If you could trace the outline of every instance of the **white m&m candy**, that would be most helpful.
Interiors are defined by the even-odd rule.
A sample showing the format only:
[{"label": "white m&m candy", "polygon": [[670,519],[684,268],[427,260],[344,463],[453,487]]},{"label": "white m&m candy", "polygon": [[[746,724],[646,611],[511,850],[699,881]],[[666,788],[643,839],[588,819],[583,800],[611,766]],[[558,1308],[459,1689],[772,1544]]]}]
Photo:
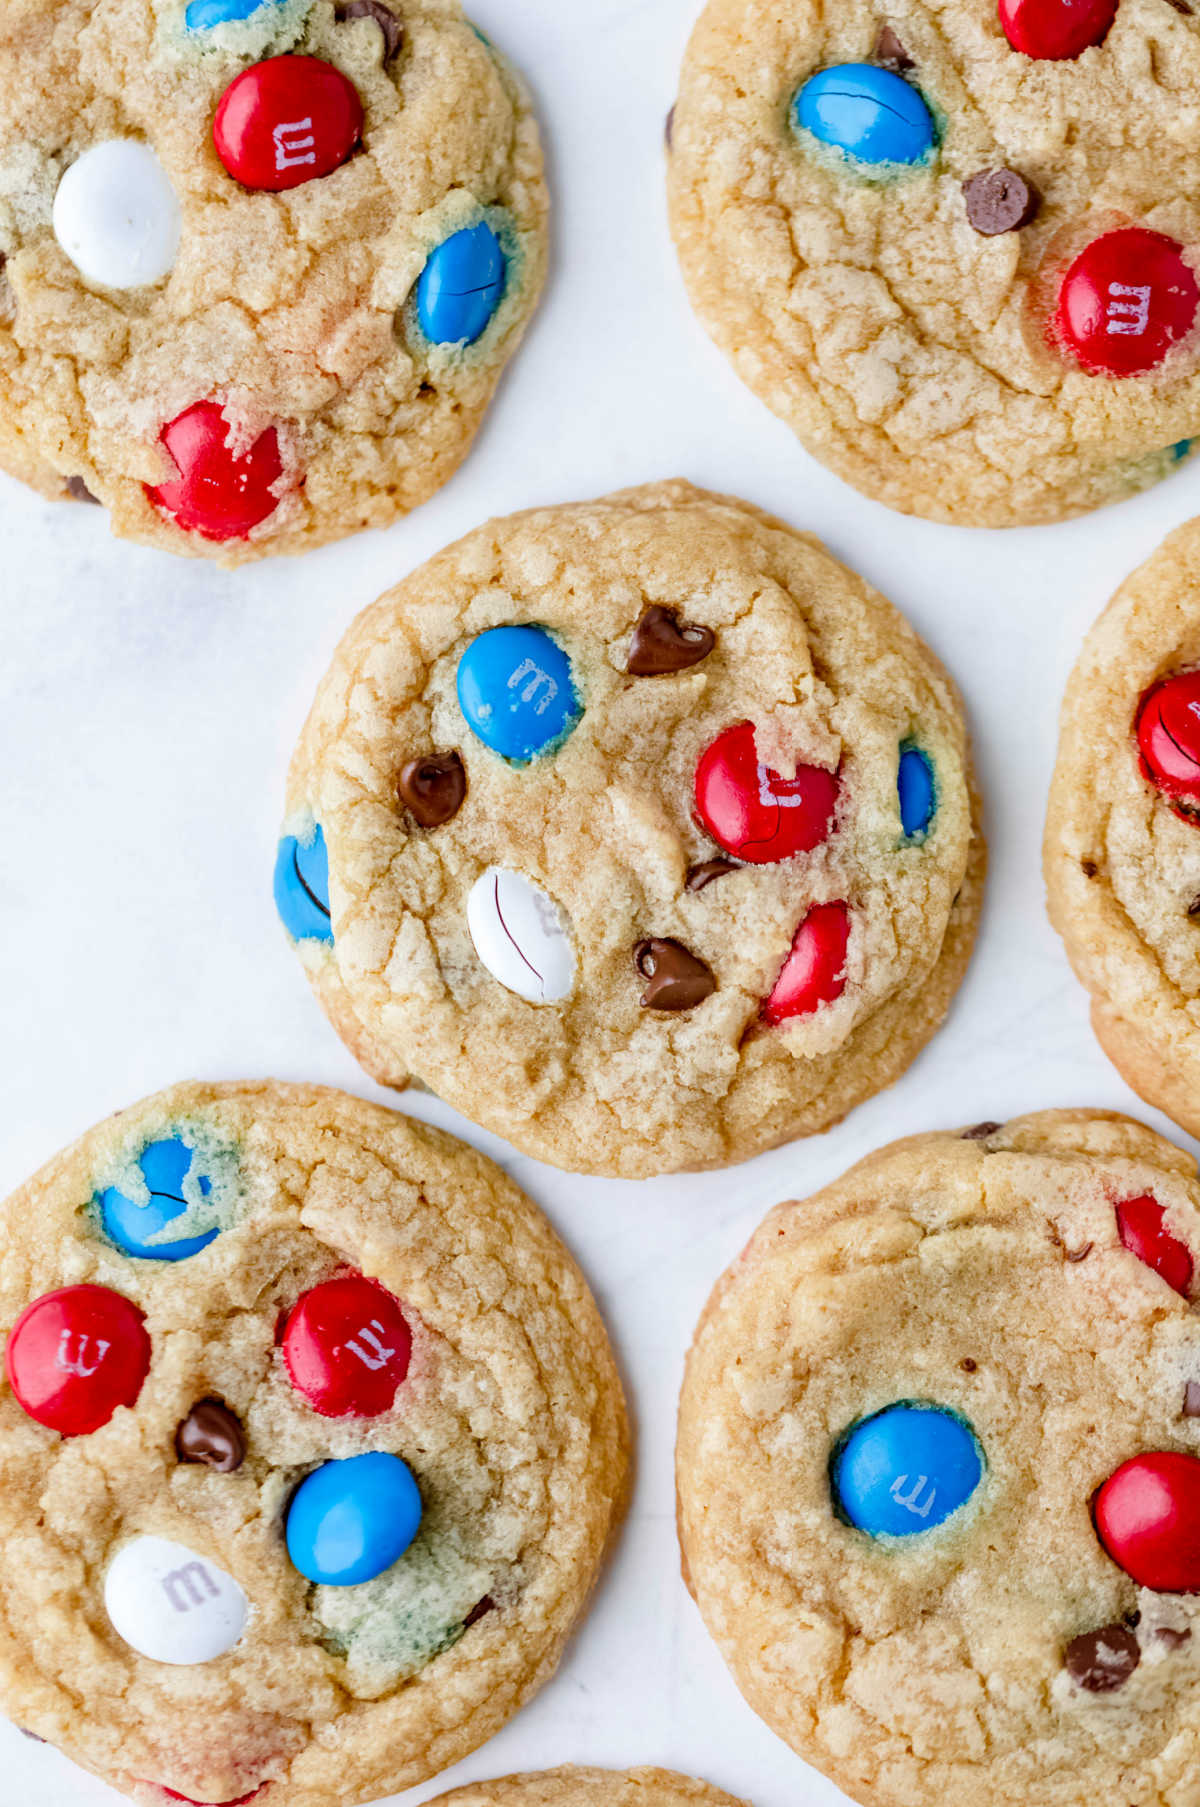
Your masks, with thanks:
[{"label": "white m&m candy", "polygon": [[174,188],[153,150],[142,142],[120,139],[103,142],[86,151],[67,169],[57,188],[51,221],[59,245],[89,283],[115,289],[130,289],[157,283],[172,270],[178,253],[181,233],[181,211]]},{"label": "white m&m candy", "polygon": [[122,1548],[108,1569],[104,1591],[106,1610],[116,1631],[137,1653],[156,1661],[179,1666],[207,1663],[231,1650],[241,1638],[249,1615],[246,1593],[232,1577],[185,1546],[156,1536],[142,1536]]},{"label": "white m&m candy", "polygon": [[548,895],[519,873],[496,867],[489,868],[472,888],[467,901],[468,928],[479,960],[502,986],[531,1002],[540,1004],[560,1001],[571,993],[575,975],[575,958],[566,923],[557,905]]}]

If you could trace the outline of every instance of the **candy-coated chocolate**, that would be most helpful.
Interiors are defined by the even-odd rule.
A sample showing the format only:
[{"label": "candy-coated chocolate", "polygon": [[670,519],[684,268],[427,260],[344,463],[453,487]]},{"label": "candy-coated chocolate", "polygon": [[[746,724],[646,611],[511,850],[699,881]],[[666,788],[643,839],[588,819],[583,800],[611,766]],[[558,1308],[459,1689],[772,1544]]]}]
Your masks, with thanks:
[{"label": "candy-coated chocolate", "polygon": [[191,0],[185,11],[185,25],[188,31],[196,33],[211,30],[228,23],[243,21],[269,5],[277,4],[277,0]]},{"label": "candy-coated chocolate", "polygon": [[1139,709],[1136,732],[1145,773],[1168,797],[1200,805],[1200,669],[1175,674],[1154,685],[1144,696]]},{"label": "candy-coated chocolate", "polygon": [[1108,1555],[1139,1585],[1155,1592],[1188,1593],[1200,1591],[1200,1458],[1177,1452],[1149,1452],[1130,1459],[1114,1472],[1096,1494],[1093,1511],[1097,1533]]},{"label": "candy-coated chocolate", "polygon": [[285,1364],[293,1386],[317,1412],[329,1417],[374,1417],[390,1410],[410,1364],[412,1337],[400,1304],[382,1285],[360,1274],[347,1274],[322,1283],[303,1295],[289,1314],[281,1340]]},{"label": "candy-coated chocolate", "polygon": [[334,938],[330,919],[328,854],[322,827],[316,825],[309,840],[303,841],[294,836],[283,836],[278,847],[274,875],[274,897],[277,911],[289,936],[295,941],[312,940],[332,945]]},{"label": "candy-coated chocolate", "polygon": [[897,786],[903,834],[910,839],[923,835],[930,825],[936,812],[936,786],[932,762],[922,750],[914,746],[906,746],[901,751],[898,772]]},{"label": "candy-coated chocolate", "polygon": [[753,724],[745,721],[724,731],[702,754],[695,772],[695,803],[702,824],[725,852],[744,862],[759,865],[774,863],[813,849],[827,838],[833,823],[839,788],[838,775],[817,767],[798,765],[794,777],[786,778],[759,761]]},{"label": "candy-coated chocolate", "polygon": [[216,401],[202,401],[192,405],[162,429],[161,442],[177,468],[178,476],[156,486],[146,486],[150,499],[183,529],[215,542],[244,538],[277,508],[280,498],[276,490],[283,471],[276,429],[268,428],[247,448],[233,448],[233,429]]},{"label": "candy-coated chocolate", "polygon": [[1002,29],[1014,49],[1034,59],[1043,60],[1072,60],[1105,39],[1116,17],[1118,0],[999,0],[998,12]]},{"label": "candy-coated chocolate", "polygon": [[510,991],[534,1004],[557,1003],[569,995],[574,985],[576,963],[568,926],[556,902],[524,875],[495,866],[488,869],[474,885],[466,900],[468,929],[478,958],[494,979]]},{"label": "candy-coated chocolate", "polygon": [[845,990],[845,973],[850,924],[849,910],[843,902],[814,906],[797,930],[789,955],[763,1008],[763,1019],[768,1025],[776,1026],[787,1020],[810,1014],[824,1004],[835,1001]]},{"label": "candy-coated chocolate", "polygon": [[[209,1245],[220,1232],[215,1227],[196,1235],[162,1240],[161,1232],[189,1208],[183,1194],[183,1185],[193,1165],[194,1153],[178,1136],[154,1142],[144,1150],[138,1162],[151,1196],[147,1204],[139,1204],[114,1187],[101,1192],[98,1199],[104,1232],[123,1252],[135,1258],[177,1261],[191,1257]],[[198,1186],[202,1196],[211,1192],[211,1182],[205,1175],[198,1175]]]},{"label": "candy-coated chocolate", "polygon": [[312,56],[284,55],[257,62],[234,77],[220,100],[214,120],[213,139],[218,156],[228,173],[248,189],[280,192],[329,174],[346,161],[359,141],[363,123],[363,106],[354,85],[332,64]]},{"label": "candy-coated chocolate", "polygon": [[110,1620],[122,1639],[145,1658],[175,1666],[193,1666],[213,1661],[235,1647],[246,1628],[248,1599],[238,1582],[215,1564],[184,1545],[156,1536],[139,1536],[121,1548],[109,1566],[104,1583],[104,1604]]},{"label": "candy-coated chocolate", "polygon": [[927,158],[936,143],[936,132],[931,112],[919,91],[893,70],[870,64],[844,64],[825,69],[804,82],[793,103],[793,122],[823,143],[836,148],[855,161],[869,166],[918,164]]},{"label": "candy-coated chocolate", "polygon": [[1144,1195],[1118,1203],[1115,1207],[1120,1239],[1124,1247],[1155,1272],[1181,1296],[1188,1296],[1193,1273],[1193,1259],[1187,1247],[1164,1226],[1165,1209],[1152,1196]]},{"label": "candy-coated chocolate", "polygon": [[472,732],[493,751],[513,764],[526,764],[536,756],[556,749],[575,727],[583,711],[573,682],[570,658],[556,640],[541,626],[497,626],[477,636],[462,654],[457,670],[457,691],[460,708]]},{"label": "candy-coated chocolate", "polygon": [[112,139],[93,146],[68,166],[57,188],[52,211],[52,226],[58,243],[86,281],[98,286],[124,290],[153,285],[169,274],[177,259],[182,227],[181,210],[175,189],[151,146],[133,139]]},{"label": "candy-coated chocolate", "polygon": [[1200,288],[1177,240],[1142,227],[1126,227],[1108,233],[1090,243],[1071,264],[1062,280],[1053,329],[1060,346],[1090,373],[1124,379],[1157,367],[1173,347],[1192,330],[1200,303]]},{"label": "candy-coated chocolate", "polygon": [[830,1475],[835,1509],[848,1523],[874,1537],[907,1537],[928,1532],[945,1522],[973,1496],[984,1474],[980,1447],[970,1427],[955,1413],[931,1403],[902,1401],[856,1424],[839,1442],[831,1462]]},{"label": "candy-coated chocolate", "polygon": [[5,1348],[5,1366],[13,1394],[26,1413],[38,1423],[67,1437],[92,1433],[107,1424],[119,1407],[134,1405],[150,1367],[151,1345],[141,1310],[123,1295],[100,1285],[81,1283],[42,1296],[29,1305],[14,1324]]},{"label": "candy-coated chocolate", "polygon": [[308,1476],[294,1494],[288,1511],[286,1534],[288,1554],[295,1568],[312,1582],[337,1587],[359,1585],[386,1571],[404,1554],[421,1528],[422,1504],[418,1487],[407,1465],[395,1455],[375,1452],[326,1463]]},{"label": "candy-coated chocolate", "polygon": [[417,284],[417,319],[426,340],[439,345],[471,345],[481,337],[501,304],[507,276],[507,261],[495,231],[485,222],[455,232],[430,254]]}]

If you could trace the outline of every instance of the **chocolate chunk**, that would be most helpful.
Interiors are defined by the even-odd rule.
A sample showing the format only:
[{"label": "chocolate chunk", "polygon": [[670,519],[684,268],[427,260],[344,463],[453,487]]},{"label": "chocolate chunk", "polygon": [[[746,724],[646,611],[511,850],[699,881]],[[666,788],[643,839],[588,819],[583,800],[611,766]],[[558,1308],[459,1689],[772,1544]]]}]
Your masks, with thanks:
[{"label": "chocolate chunk", "polygon": [[1122,1686],[1134,1672],[1140,1660],[1140,1650],[1136,1636],[1125,1624],[1113,1623],[1098,1630],[1079,1635],[1067,1645],[1064,1660],[1068,1673],[1077,1686],[1094,1693],[1105,1693]]},{"label": "chocolate chunk", "polygon": [[729,859],[720,857],[698,864],[689,869],[684,883],[688,892],[699,892],[717,879],[739,869],[738,863]]},{"label": "chocolate chunk", "polygon": [[1099,871],[1099,867],[1097,863],[1090,859],[1084,859],[1081,863],[1081,869],[1085,877],[1090,880],[1096,877]]},{"label": "chocolate chunk", "polygon": [[634,963],[639,973],[650,982],[640,1001],[644,1008],[669,1012],[682,1012],[695,1008],[716,990],[716,981],[709,967],[679,942],[671,939],[650,939],[639,942],[634,952]]},{"label": "chocolate chunk", "polygon": [[634,630],[626,670],[632,676],[655,676],[679,672],[697,664],[709,656],[715,644],[715,636],[711,629],[694,624],[681,622],[677,611],[655,605],[646,609]]},{"label": "chocolate chunk", "polygon": [[245,1455],[245,1438],[241,1423],[233,1412],[220,1400],[209,1398],[197,1403],[177,1428],[175,1442],[177,1455],[182,1462],[204,1464],[221,1473],[232,1473],[242,1465]]},{"label": "chocolate chunk", "polygon": [[456,750],[443,754],[431,755],[408,762],[401,770],[397,785],[399,798],[421,827],[430,828],[441,826],[453,819],[461,808],[466,795],[467,783],[463,761]]},{"label": "chocolate chunk", "polygon": [[1040,192],[1017,172],[1004,168],[978,172],[963,184],[968,221],[977,232],[986,236],[1000,235],[1026,226],[1035,218],[1041,203]]},{"label": "chocolate chunk", "polygon": [[1092,1250],[1094,1244],[1090,1241],[1075,1249],[1068,1249],[1064,1247],[1064,1257],[1067,1262],[1077,1264],[1085,1260]]},{"label": "chocolate chunk", "polygon": [[664,132],[665,142],[668,151],[673,147],[673,132],[676,109],[675,105],[672,105],[666,117]]},{"label": "chocolate chunk", "polygon": [[1174,1651],[1187,1644],[1191,1640],[1192,1634],[1190,1628],[1178,1628],[1161,1626],[1156,1629],[1154,1636],[1168,1649]]},{"label": "chocolate chunk", "polygon": [[967,1373],[973,1373],[977,1371],[978,1363],[972,1358],[963,1358],[960,1363],[960,1368]]},{"label": "chocolate chunk", "polygon": [[987,1121],[978,1124],[962,1133],[961,1139],[977,1141],[985,1141],[1002,1129],[1003,1125],[997,1122]]},{"label": "chocolate chunk", "polygon": [[1184,16],[1192,16],[1194,9],[1188,0],[1168,0],[1168,2],[1174,9],[1178,13]]},{"label": "chocolate chunk", "polygon": [[1200,1382],[1189,1380],[1185,1385],[1182,1415],[1191,1418],[1200,1417]]},{"label": "chocolate chunk", "polygon": [[79,476],[73,475],[66,479],[65,485],[68,496],[75,501],[99,505],[98,498],[93,495]]},{"label": "chocolate chunk", "polygon": [[379,25],[384,39],[384,62],[390,61],[396,54],[403,40],[403,26],[392,11],[379,0],[345,0],[345,4],[339,4],[336,9],[336,18],[340,23],[360,18],[369,18]]},{"label": "chocolate chunk", "polygon": [[467,1630],[495,1609],[495,1602],[490,1595],[486,1595],[472,1608],[463,1622],[463,1629]]},{"label": "chocolate chunk", "polygon": [[915,67],[914,60],[907,51],[895,30],[889,25],[881,28],[876,41],[873,55],[875,61],[897,73],[903,73]]}]

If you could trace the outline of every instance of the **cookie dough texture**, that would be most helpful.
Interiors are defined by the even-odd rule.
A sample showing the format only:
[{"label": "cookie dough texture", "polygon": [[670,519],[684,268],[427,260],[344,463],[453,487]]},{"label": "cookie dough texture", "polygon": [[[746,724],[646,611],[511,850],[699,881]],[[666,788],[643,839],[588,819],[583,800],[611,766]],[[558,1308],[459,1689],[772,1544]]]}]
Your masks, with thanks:
[{"label": "cookie dough texture", "polygon": [[1200,1135],[1200,920],[1189,913],[1200,894],[1200,828],[1177,813],[1143,773],[1134,732],[1140,699],[1156,680],[1200,664],[1200,520],[1178,529],[1122,587],[1089,635],[1067,689],[1045,838],[1044,863],[1050,914],[1080,980],[1091,994],[1093,1027],[1106,1052],[1134,1090],[1194,1134]]},{"label": "cookie dough texture", "polygon": [[748,1807],[744,1804],[703,1782],[661,1769],[643,1768],[622,1772],[567,1766],[555,1770],[514,1776],[457,1789],[439,1798],[428,1807]]},{"label": "cookie dough texture", "polygon": [[[143,1308],[154,1357],[139,1399],[96,1434],[64,1440],[30,1420],[0,1380],[0,1708],[145,1807],[166,1807],[168,1792],[208,1803],[249,1795],[267,1807],[348,1807],[416,1784],[461,1758],[495,1732],[550,1675],[586,1598],[623,1495],[627,1436],[622,1397],[606,1335],[582,1276],[543,1218],[498,1169],[465,1146],[391,1112],[328,1090],[268,1084],[180,1085],[96,1128],[0,1206],[0,1331],[7,1331],[29,1300],[65,1284],[101,1282]],[[381,1281],[400,1301],[414,1335],[413,1364],[391,1412],[370,1420],[320,1418],[291,1387],[275,1340],[278,1319],[308,1287],[350,1265]],[[281,1529],[290,1492],[315,1465],[372,1448],[407,1459],[421,1485],[426,1515],[417,1542],[391,1571],[357,1589],[312,1588],[287,1560]],[[141,1533],[175,1539],[226,1569],[250,1596],[250,1625],[231,1654],[199,1667],[173,1668],[141,1658],[116,1635],[103,1609],[103,1575],[122,1544]],[[222,1233],[200,1254],[178,1263],[129,1260],[98,1234],[90,1207],[97,1176],[120,1170],[149,1139],[180,1132],[226,1151]],[[176,1461],[174,1431],[197,1399],[219,1396],[239,1415],[249,1445],[245,1465],[229,1475]],[[463,1621],[487,1598],[494,1604],[464,1630]]]},{"label": "cookie dough texture", "polygon": [[[819,545],[744,504],[667,482],[581,505],[542,509],[487,525],[437,557],[357,618],[323,681],[291,766],[286,829],[322,824],[328,849],[334,946],[302,941],[298,949],[326,1013],[365,1067],[384,1084],[422,1083],[528,1152],[567,1169],[632,1177],[736,1162],[791,1137],[823,1130],[901,1074],[942,1021],[970,957],[986,861],[960,704],[948,675],[893,607]],[[694,820],[693,776],[700,753],[727,727],[752,720],[760,759],[787,775],[802,761],[841,771],[836,830],[813,852],[772,866],[744,867],[692,893],[684,875],[719,851]],[[463,721],[454,684],[459,657],[480,631],[509,622],[541,623],[568,651],[584,715],[559,751],[518,769],[486,750]],[[577,964],[573,993],[562,1005],[532,1005],[502,988],[478,961],[467,927],[466,896],[491,865],[519,870],[552,896],[571,925]],[[846,900],[852,919],[845,993],[812,1015],[766,1031],[759,1014],[810,907]],[[700,1007],[677,1015],[645,1009],[632,953],[643,937],[676,938],[711,967],[718,987]],[[700,665],[668,677],[630,678],[625,669],[635,624],[655,604],[715,631],[716,648]],[[409,759],[457,748],[467,768],[467,801],[449,825],[420,831],[397,803],[396,776]],[[916,736],[936,769],[938,814],[923,840],[904,843],[897,804],[897,751]]]},{"label": "cookie dough texture", "polygon": [[[541,148],[528,94],[510,66],[471,29],[457,0],[388,0],[404,34],[397,56],[385,63],[383,33],[371,19],[337,20],[333,0],[280,0],[239,23],[197,36],[184,31],[184,0],[6,0],[0,12],[0,467],[56,498],[74,477],[107,506],[115,533],[179,553],[216,557],[228,565],[275,552],[296,553],[368,526],[382,526],[436,492],[463,459],[539,293],[545,265],[547,205]],[[211,128],[220,95],[242,68],[288,51],[333,62],[354,84],[366,109],[362,148],[331,174],[279,194],[245,191],[219,163]],[[59,247],[51,227],[52,200],[63,171],[92,144],[115,136],[148,141],[162,163],[182,206],[182,247],[171,275],[156,286],[119,292],[90,286]],[[163,425],[200,399],[217,399],[241,439],[278,427],[286,488],[278,508],[245,539],[216,544],[182,530],[152,503],[144,489],[171,479],[175,467],[158,441]],[[453,231],[488,217],[510,258],[506,296],[480,342],[465,348],[431,346],[416,327],[410,297],[430,251]]]},{"label": "cookie dough texture", "polygon": [[[1200,1248],[1200,1191],[1194,1162],[1150,1131],[1117,1115],[1072,1111],[1022,1117],[979,1139],[927,1134],[884,1149],[814,1198],[775,1209],[716,1287],[696,1334],[682,1391],[678,1447],[679,1520],[686,1575],[706,1623],[749,1703],[778,1734],[864,1806],[1074,1807],[1091,1800],[1119,1800],[1123,1807],[1193,1807],[1200,1754],[1200,1640],[1158,1637],[1157,1631],[1200,1632],[1197,1600],[1140,1592],[1100,1547],[1089,1516],[1092,1493],[1122,1461],[1147,1448],[1200,1452],[1200,1421],[1180,1416],[1187,1379],[1200,1375],[1200,1325],[1190,1305],[1119,1244],[1114,1204],[1151,1192],[1175,1235]],[[933,1533],[877,1543],[834,1516],[827,1466],[837,1437],[854,1422],[905,1398],[953,1408],[972,1424],[987,1459],[983,1482],[968,1504]],[[1074,1687],[1062,1665],[1071,1638],[1137,1613],[1141,1663],[1123,1687],[1105,1696]]]},{"label": "cookie dough texture", "polygon": [[[1167,0],[1122,0],[1107,39],[1072,62],[1033,61],[1009,47],[992,0],[895,0],[884,9],[868,1],[710,0],[685,55],[669,160],[670,216],[686,282],[699,317],[745,381],[837,475],[891,507],[939,521],[996,527],[1061,520],[1149,486],[1171,470],[1200,426],[1200,374],[1191,340],[1149,376],[1115,381],[1085,374],[1047,341],[1059,275],[1091,239],[1116,226],[1139,223],[1177,238],[1200,269],[1200,214],[1193,173],[1200,150],[1200,16]],[[898,34],[942,137],[930,165],[880,177],[797,135],[790,124],[789,105],[804,80],[828,65],[870,61],[882,25]],[[969,225],[962,184],[980,171],[1009,166],[1037,186],[1043,199],[1035,221],[1021,230],[985,238]]]}]

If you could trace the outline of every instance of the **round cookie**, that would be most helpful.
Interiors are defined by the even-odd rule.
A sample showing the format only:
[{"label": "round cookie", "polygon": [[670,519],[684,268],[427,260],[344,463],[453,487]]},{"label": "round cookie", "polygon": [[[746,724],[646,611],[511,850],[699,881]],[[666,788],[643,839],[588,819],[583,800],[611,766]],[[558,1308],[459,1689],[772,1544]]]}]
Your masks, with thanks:
[{"label": "round cookie", "polygon": [[1181,1807],[1194,1795],[1200,1744],[1200,1328],[1192,1302],[1200,1240],[1200,1189],[1194,1161],[1144,1127],[1113,1114],[1059,1111],[902,1141],[869,1158],[816,1197],[773,1210],[716,1287],[697,1330],[682,1389],[676,1469],[685,1578],[740,1690],[770,1727],[863,1806],[1076,1807],[1085,1800],[1119,1800],[1123,1807]]},{"label": "round cookie", "polygon": [[622,1395],[605,1331],[580,1273],[541,1215],[497,1168],[462,1144],[386,1110],[328,1090],[261,1083],[178,1086],[101,1124],[0,1205],[0,1709],[146,1807],[177,1801],[344,1807],[422,1782],[493,1735],[549,1676],[586,1598],[623,1499],[628,1439]]},{"label": "round cookie", "polygon": [[540,141],[528,93],[503,57],[466,20],[456,0],[7,0],[0,23],[0,467],[52,497],[102,501],[117,534],[173,551],[236,564],[273,553],[294,553],[393,519],[434,494],[462,461],[541,290],[546,256],[547,206]]},{"label": "round cookie", "polygon": [[893,508],[945,522],[995,527],[1062,520],[1148,487],[1186,458],[1200,429],[1200,214],[1192,171],[1200,148],[1200,117],[1189,102],[1200,84],[1200,9],[1182,0],[900,0],[882,9],[872,1],[710,0],[688,47],[668,140],[671,226],[694,309],[745,381],[839,477]]},{"label": "round cookie", "polygon": [[821,1131],[901,1074],[941,1022],[970,955],[985,867],[963,716],[952,682],[897,612],[816,543],[745,505],[670,483],[491,523],[440,555],[357,618],[322,683],[292,764],[275,887],[282,916],[326,1013],[364,1066],[384,1084],[422,1083],[528,1152],[568,1169],[633,1177],[739,1161],[793,1136]]},{"label": "round cookie", "polygon": [[737,1801],[702,1781],[659,1769],[642,1768],[621,1772],[570,1766],[549,1771],[512,1776],[494,1781],[468,1785],[441,1796],[428,1807],[747,1807],[747,1803]]},{"label": "round cookie", "polygon": [[1050,917],[1062,937],[1075,972],[1091,994],[1093,1027],[1105,1050],[1131,1087],[1194,1134],[1200,1134],[1200,732],[1200,520],[1178,529],[1122,586],[1087,638],[1064,699],[1057,764],[1051,791],[1044,847],[1044,864]]}]

